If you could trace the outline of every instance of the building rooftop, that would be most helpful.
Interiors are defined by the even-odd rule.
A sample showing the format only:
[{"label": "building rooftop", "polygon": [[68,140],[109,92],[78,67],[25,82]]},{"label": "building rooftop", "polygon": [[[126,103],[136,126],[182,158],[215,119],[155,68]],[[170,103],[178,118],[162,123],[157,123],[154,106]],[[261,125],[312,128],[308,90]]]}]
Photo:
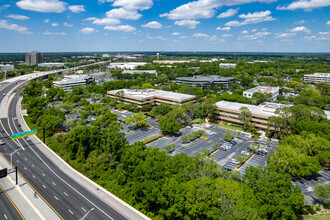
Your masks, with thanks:
[{"label": "building rooftop", "polygon": [[178,80],[193,81],[197,82],[204,81],[209,82],[220,81],[224,81],[233,80],[236,78],[232,77],[224,77],[217,75],[207,75],[209,76],[201,75],[196,75],[198,76],[190,77],[179,77],[175,79]]},{"label": "building rooftop", "polygon": [[274,92],[274,91],[279,89],[279,87],[272,87],[262,86],[259,86],[252,88],[245,91],[243,92],[248,92],[252,93],[257,92],[265,93]]},{"label": "building rooftop", "polygon": [[137,74],[145,73],[152,74],[157,74],[157,71],[155,70],[125,70],[121,73]]},{"label": "building rooftop", "polygon": [[326,77],[330,77],[330,73],[315,73],[313,74],[306,74],[306,76],[319,76]]},{"label": "building rooftop", "polygon": [[161,90],[149,89],[139,90],[141,89],[123,89],[121,90],[117,90],[109,91],[109,93],[115,94],[120,91],[123,91],[125,96],[130,96],[142,99],[154,97],[163,97],[169,99],[173,99],[183,101],[189,99],[195,98],[195,96],[193,95],[184,94],[166,91]]},{"label": "building rooftop", "polygon": [[275,116],[276,114],[274,113],[277,108],[291,107],[293,105],[287,105],[275,103],[263,103],[257,106],[256,105],[252,105],[240,103],[231,102],[227,101],[220,101],[214,104],[219,108],[223,108],[232,110],[237,111],[241,111],[240,108],[243,107],[247,107],[253,115],[254,114],[266,116]]},{"label": "building rooftop", "polygon": [[84,82],[88,79],[92,78],[91,76],[85,75],[65,75],[63,79],[60,81],[55,81],[52,83],[57,84],[62,84],[78,82]]}]

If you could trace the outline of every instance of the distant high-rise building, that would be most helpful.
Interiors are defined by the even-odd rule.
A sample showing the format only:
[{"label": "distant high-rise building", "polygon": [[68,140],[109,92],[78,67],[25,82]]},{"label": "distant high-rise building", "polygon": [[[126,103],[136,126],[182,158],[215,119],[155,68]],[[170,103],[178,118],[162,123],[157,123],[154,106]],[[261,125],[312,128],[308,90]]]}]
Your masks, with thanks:
[{"label": "distant high-rise building", "polygon": [[27,53],[25,56],[25,61],[26,65],[33,66],[31,65],[36,65],[40,63],[43,63],[44,61],[43,55],[40,52],[34,51],[30,53]]},{"label": "distant high-rise building", "polygon": [[159,55],[161,54],[157,53],[156,56],[157,54],[157,60],[159,60]]}]

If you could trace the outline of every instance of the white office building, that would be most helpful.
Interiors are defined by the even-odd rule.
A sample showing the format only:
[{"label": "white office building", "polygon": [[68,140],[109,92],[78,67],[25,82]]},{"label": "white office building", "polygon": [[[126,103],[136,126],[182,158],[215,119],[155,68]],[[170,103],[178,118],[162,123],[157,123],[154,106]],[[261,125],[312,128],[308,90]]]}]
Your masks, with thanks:
[{"label": "white office building", "polygon": [[4,64],[0,64],[0,70],[14,70],[14,65],[7,64],[3,65]]},{"label": "white office building", "polygon": [[313,74],[309,74],[304,76],[304,81],[309,82],[317,83],[321,82],[330,83],[330,73],[315,73]]},{"label": "white office building", "polygon": [[126,74],[141,74],[145,73],[149,74],[153,74],[157,75],[157,71],[155,70],[125,70],[121,73]]},{"label": "white office building", "polygon": [[135,69],[139,66],[144,66],[148,63],[142,62],[126,62],[124,63],[109,63],[111,64],[107,67],[109,68],[116,69],[120,69],[124,70],[126,69],[131,70]]},{"label": "white office building", "polygon": [[233,68],[237,66],[236,65],[235,63],[221,63],[220,62],[219,67],[225,69],[229,68]]},{"label": "white office building", "polygon": [[279,94],[279,87],[270,87],[262,86],[258,86],[247,90],[243,92],[243,96],[247,97],[248,98],[252,98],[254,93],[257,92],[264,93],[268,93],[272,94],[273,101],[276,100],[276,99]]},{"label": "white office building", "polygon": [[66,91],[67,91],[75,87],[88,84],[94,81],[93,77],[86,75],[67,75],[60,81],[54,81],[53,83],[54,87],[59,87]]},{"label": "white office building", "polygon": [[65,65],[65,63],[39,63],[38,66],[41,67],[61,67]]}]

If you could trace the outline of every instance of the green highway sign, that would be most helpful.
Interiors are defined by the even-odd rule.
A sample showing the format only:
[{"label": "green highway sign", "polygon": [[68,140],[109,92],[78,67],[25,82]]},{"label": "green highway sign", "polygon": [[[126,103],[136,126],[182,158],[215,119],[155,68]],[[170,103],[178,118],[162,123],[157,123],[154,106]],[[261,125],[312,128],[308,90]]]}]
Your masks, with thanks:
[{"label": "green highway sign", "polygon": [[37,130],[31,130],[31,131],[16,133],[11,135],[11,139],[14,140],[28,136],[34,135],[37,134]]}]

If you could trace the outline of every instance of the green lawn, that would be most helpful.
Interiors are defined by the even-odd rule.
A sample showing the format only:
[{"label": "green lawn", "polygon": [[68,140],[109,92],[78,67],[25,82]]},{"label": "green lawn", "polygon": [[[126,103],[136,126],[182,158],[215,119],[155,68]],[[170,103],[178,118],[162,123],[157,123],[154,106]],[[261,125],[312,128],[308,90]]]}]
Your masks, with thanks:
[{"label": "green lawn", "polygon": [[303,216],[303,219],[306,220],[326,220],[330,219],[330,214],[322,214],[318,215],[308,216]]},{"label": "green lawn", "polygon": [[202,119],[198,118],[196,119],[192,121],[191,120],[191,124],[201,124],[206,123],[205,119]]},{"label": "green lawn", "polygon": [[215,125],[226,129],[236,130],[239,131],[243,131],[242,127],[233,125],[227,125],[217,124]]}]

